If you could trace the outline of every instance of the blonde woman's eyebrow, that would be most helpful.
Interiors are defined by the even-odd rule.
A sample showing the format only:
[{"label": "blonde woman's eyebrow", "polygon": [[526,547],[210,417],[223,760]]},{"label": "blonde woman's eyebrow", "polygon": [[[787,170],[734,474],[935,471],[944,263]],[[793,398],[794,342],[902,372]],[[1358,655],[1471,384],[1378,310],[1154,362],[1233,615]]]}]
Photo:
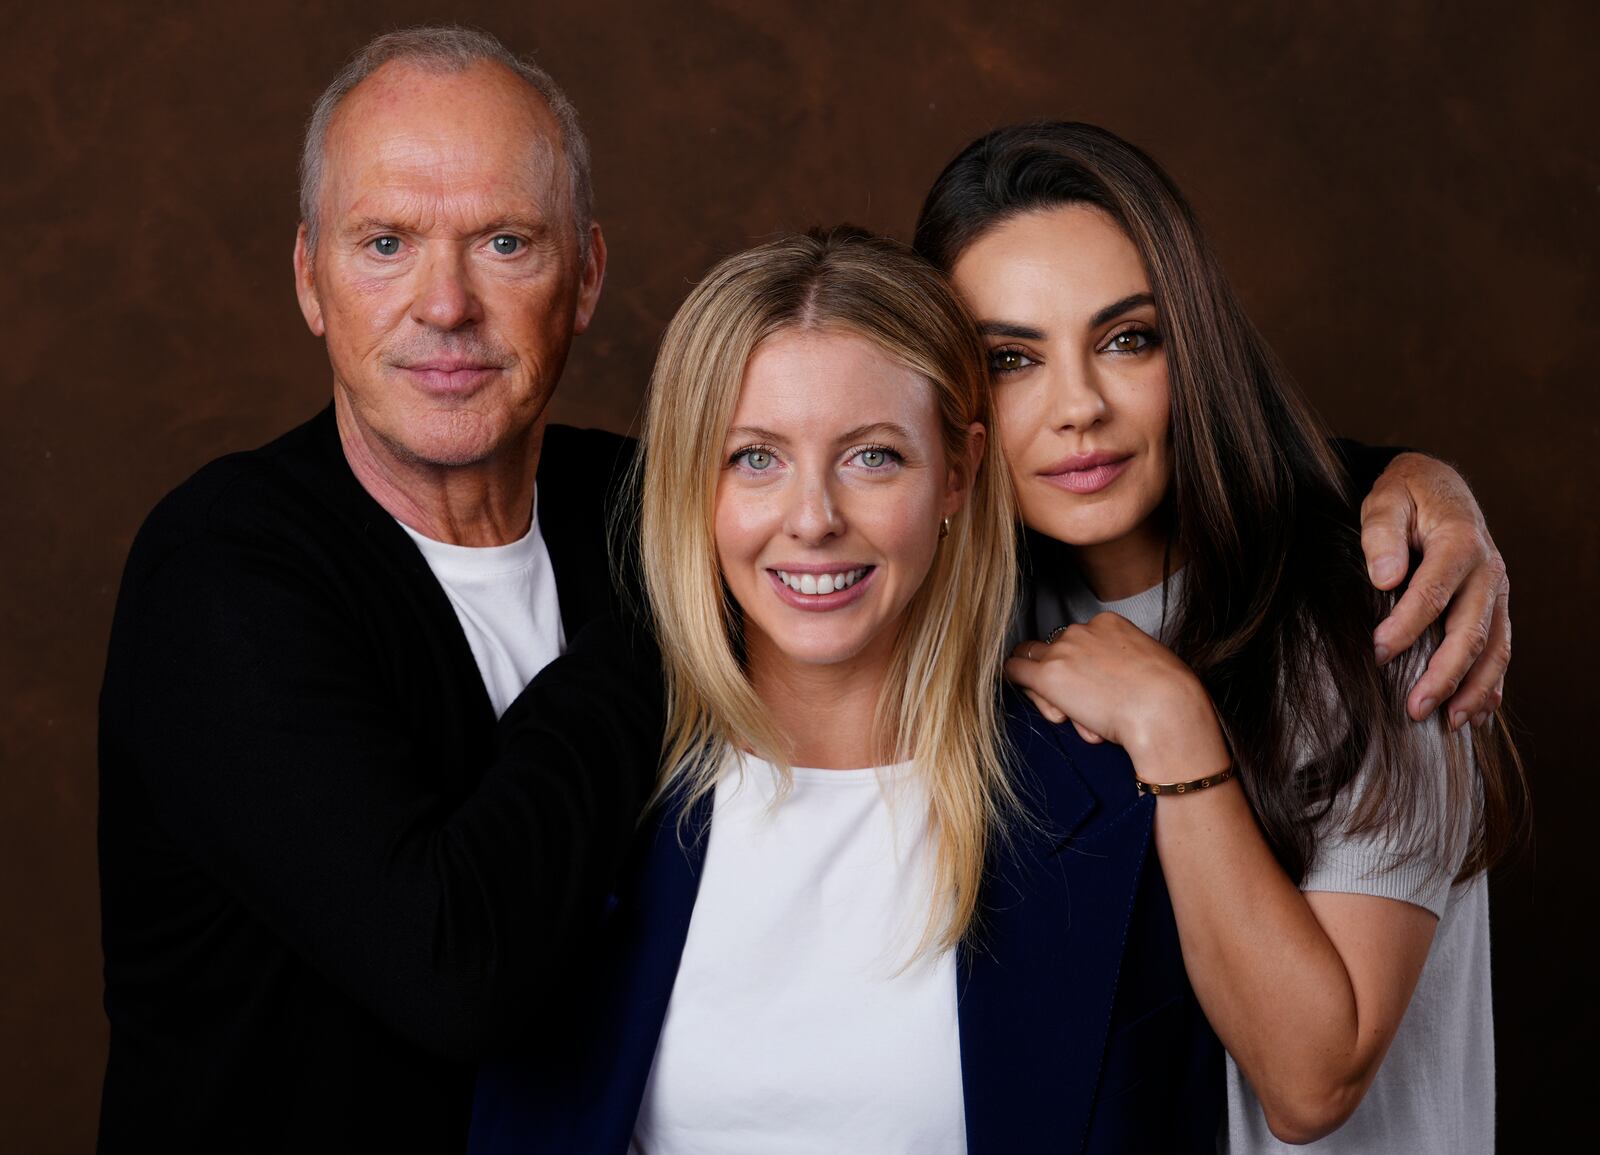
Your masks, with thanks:
[{"label": "blonde woman's eyebrow", "polygon": [[737,426],[729,429],[726,440],[737,441],[756,440],[775,443],[784,440],[780,434],[759,427],[743,426]]},{"label": "blonde woman's eyebrow", "polygon": [[903,426],[893,422],[875,422],[854,428],[840,435],[838,439],[840,443],[852,442],[875,436],[887,436],[909,441],[913,439],[911,433]]},{"label": "blonde woman's eyebrow", "polygon": [[1136,308],[1154,304],[1154,297],[1150,292],[1144,291],[1127,296],[1100,309],[1090,321],[1089,328],[1097,328]]},{"label": "blonde woman's eyebrow", "polygon": [[[844,444],[873,437],[894,437],[904,441],[914,441],[913,435],[906,427],[894,422],[882,421],[862,425],[843,432],[836,437],[836,444]],[[753,440],[776,445],[784,444],[786,440],[783,435],[764,428],[751,426],[736,426],[729,429],[727,440],[729,444],[747,442]]]}]

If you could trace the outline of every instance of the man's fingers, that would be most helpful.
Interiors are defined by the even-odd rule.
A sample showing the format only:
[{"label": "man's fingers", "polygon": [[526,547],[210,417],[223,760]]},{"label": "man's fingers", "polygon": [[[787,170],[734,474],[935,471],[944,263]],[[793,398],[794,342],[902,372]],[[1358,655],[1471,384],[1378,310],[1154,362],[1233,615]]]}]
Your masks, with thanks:
[{"label": "man's fingers", "polygon": [[1444,636],[1423,674],[1408,695],[1408,713],[1419,722],[1451,696],[1487,647],[1490,637],[1497,594],[1490,575],[1480,570],[1475,572],[1461,589],[1452,604],[1445,622]]},{"label": "man's fingers", "polygon": [[1415,511],[1415,507],[1403,485],[1381,479],[1361,506],[1361,542],[1370,579],[1376,588],[1386,590],[1396,587],[1404,578],[1409,566],[1409,542]]},{"label": "man's fingers", "polygon": [[1446,706],[1451,728],[1456,729],[1469,721],[1476,727],[1484,725],[1502,700],[1504,679],[1511,655],[1511,632],[1508,608],[1510,586],[1503,582],[1495,601],[1486,645]]},{"label": "man's fingers", "polygon": [[[1373,639],[1377,659],[1381,664],[1410,648],[1429,625],[1443,614],[1468,576],[1483,559],[1480,542],[1463,540],[1455,535],[1440,533],[1427,543],[1427,551],[1393,610],[1376,628]],[[1485,574],[1479,602],[1473,608],[1486,630],[1493,594],[1489,582],[1499,575]]]}]

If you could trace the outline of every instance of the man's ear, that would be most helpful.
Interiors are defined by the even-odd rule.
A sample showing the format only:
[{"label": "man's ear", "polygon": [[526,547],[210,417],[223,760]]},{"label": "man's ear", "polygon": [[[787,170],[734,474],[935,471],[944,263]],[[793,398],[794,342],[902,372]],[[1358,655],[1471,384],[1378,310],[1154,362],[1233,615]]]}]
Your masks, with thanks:
[{"label": "man's ear", "polygon": [[580,334],[586,331],[590,324],[597,306],[603,284],[607,257],[607,251],[602,231],[598,222],[590,222],[588,254],[580,274],[579,290],[574,320],[574,332]]},{"label": "man's ear", "polygon": [[293,255],[293,259],[296,293],[303,316],[311,332],[320,338],[326,334],[320,302],[317,294],[313,269],[312,254],[308,247],[308,235],[306,223],[302,222],[297,231]]},{"label": "man's ear", "polygon": [[975,422],[968,426],[969,437],[964,450],[957,459],[950,463],[943,505],[943,516],[952,516],[964,506],[970,497],[973,484],[982,459],[986,443],[987,431],[983,424]]}]

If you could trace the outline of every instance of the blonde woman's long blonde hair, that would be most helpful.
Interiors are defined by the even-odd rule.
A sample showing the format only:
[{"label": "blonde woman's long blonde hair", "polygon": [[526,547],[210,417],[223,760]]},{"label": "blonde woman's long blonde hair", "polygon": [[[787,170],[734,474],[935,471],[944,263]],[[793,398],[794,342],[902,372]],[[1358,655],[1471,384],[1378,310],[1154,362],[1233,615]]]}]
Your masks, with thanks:
[{"label": "blonde woman's long blonde hair", "polygon": [[[669,714],[659,798],[673,795],[687,807],[713,790],[729,749],[748,749],[776,766],[788,786],[790,744],[774,727],[745,670],[742,615],[721,577],[714,535],[714,507],[724,448],[747,364],[760,342],[781,330],[840,331],[865,338],[927,381],[937,404],[947,462],[962,462],[974,421],[992,431],[985,349],[969,316],[940,273],[901,244],[853,228],[783,237],[721,261],[692,292],[667,329],[652,377],[643,432],[640,545],[643,575],[665,664]],[[911,760],[928,787],[936,897],[921,949],[950,947],[961,941],[973,922],[988,849],[1018,805],[1006,770],[997,694],[1005,637],[1017,588],[1014,507],[1007,471],[998,466],[997,437],[989,435],[963,507],[952,519],[926,579],[909,604],[877,711],[878,743],[893,760]]]}]

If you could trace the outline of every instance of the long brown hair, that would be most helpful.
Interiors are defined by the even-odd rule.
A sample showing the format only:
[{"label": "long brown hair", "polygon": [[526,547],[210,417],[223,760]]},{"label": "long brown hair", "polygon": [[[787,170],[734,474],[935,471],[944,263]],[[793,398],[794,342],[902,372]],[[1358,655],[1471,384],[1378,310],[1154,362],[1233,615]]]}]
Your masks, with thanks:
[{"label": "long brown hair", "polygon": [[[1350,481],[1323,427],[1245,314],[1183,195],[1163,170],[1139,149],[1104,129],[1081,123],[1043,122],[1002,128],[970,144],[940,174],[924,203],[915,234],[915,248],[947,272],[978,237],[1016,215],[1068,204],[1094,205],[1121,227],[1142,256],[1157,308],[1170,386],[1173,477],[1168,496],[1170,541],[1185,559],[1181,593],[1169,612],[1171,646],[1203,680],[1216,705],[1251,803],[1279,862],[1299,882],[1314,859],[1318,827],[1367,761],[1357,807],[1344,818],[1348,833],[1382,836],[1400,861],[1464,853],[1461,880],[1495,863],[1525,833],[1528,814],[1526,779],[1499,712],[1472,736],[1447,734],[1444,784],[1416,764],[1415,730],[1404,713],[1404,686],[1418,668],[1417,657],[1378,668],[1369,644],[1372,628],[1394,602],[1366,581]],[[1051,554],[1050,544],[1029,535],[1038,553]]]},{"label": "long brown hair", "polygon": [[[691,293],[666,330],[651,380],[644,422],[640,540],[643,574],[667,675],[669,713],[661,792],[679,791],[688,803],[714,790],[728,748],[752,750],[788,776],[787,736],[776,732],[743,667],[743,617],[720,575],[714,535],[714,503],[726,439],[749,358],[764,339],[783,330],[841,331],[863,337],[926,380],[937,409],[947,461],[963,461],[973,422],[992,429],[984,349],[969,315],[939,272],[904,246],[855,228],[784,237],[722,260]],[[954,946],[973,920],[986,853],[1017,805],[1004,765],[997,699],[1003,644],[1017,588],[1013,503],[1008,475],[989,436],[966,496],[906,614],[877,712],[878,740],[884,757],[913,761],[928,790],[937,893],[921,948]]]}]

